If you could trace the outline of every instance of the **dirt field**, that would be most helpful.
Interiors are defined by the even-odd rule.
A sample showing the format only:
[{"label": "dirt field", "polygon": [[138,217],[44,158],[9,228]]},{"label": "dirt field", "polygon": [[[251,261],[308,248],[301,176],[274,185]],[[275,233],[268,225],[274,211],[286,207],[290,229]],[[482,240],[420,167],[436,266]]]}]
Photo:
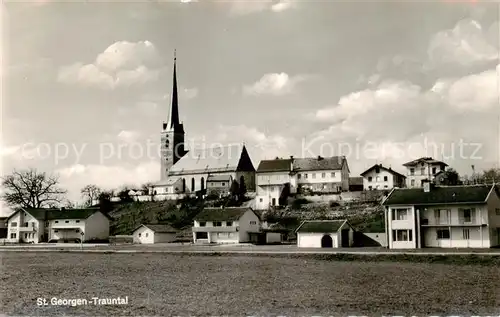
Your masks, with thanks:
[{"label": "dirt field", "polygon": [[[476,266],[417,263],[348,262],[262,257],[212,257],[157,254],[82,254],[60,253],[0,253],[0,313],[11,315],[42,315],[49,316],[66,314],[92,316],[116,315],[179,316],[264,316],[275,315],[298,316],[351,314],[358,315],[500,315],[500,268],[492,266]],[[91,305],[71,307],[65,306],[37,307],[37,298],[46,298],[50,305],[51,298],[64,299],[129,297],[128,305],[98,306]]]}]

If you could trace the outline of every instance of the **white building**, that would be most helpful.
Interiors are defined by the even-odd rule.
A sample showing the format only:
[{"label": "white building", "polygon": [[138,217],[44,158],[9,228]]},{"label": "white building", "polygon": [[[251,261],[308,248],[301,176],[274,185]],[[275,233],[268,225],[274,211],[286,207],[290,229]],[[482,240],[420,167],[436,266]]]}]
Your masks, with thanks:
[{"label": "white building", "polygon": [[258,237],[261,233],[261,224],[260,219],[257,215],[251,208],[235,207],[229,207],[225,208],[206,208],[194,218],[194,225],[192,229],[193,233],[193,239],[194,243],[211,243],[230,244],[250,242],[254,240],[252,236]]},{"label": "white building", "polygon": [[256,176],[256,189],[257,193],[256,210],[263,210],[273,206],[282,205],[286,203],[284,199],[290,194],[299,193],[317,193],[322,194],[337,193],[349,190],[349,168],[345,156],[337,156],[326,158],[321,157],[313,158],[298,158],[266,160],[261,161],[257,169]]},{"label": "white building", "polygon": [[297,246],[300,248],[330,248],[351,247],[354,242],[354,230],[347,220],[317,220],[303,221],[300,226],[296,229],[297,239]]},{"label": "white building", "polygon": [[446,163],[436,160],[431,157],[423,157],[406,163],[402,165],[407,168],[406,175],[406,188],[421,188],[426,181],[434,181],[435,175],[444,170],[448,166]]},{"label": "white building", "polygon": [[381,164],[376,164],[360,174],[363,178],[363,190],[378,190],[391,189],[395,187],[401,188],[405,187],[405,181],[406,177],[400,173],[396,172],[389,167],[388,169]]},{"label": "white building", "polygon": [[424,182],[424,188],[394,189],[385,199],[383,204],[386,208],[386,232],[388,232],[388,246],[392,249],[408,249],[430,247],[455,248],[488,248],[500,245],[500,191],[498,185],[452,186],[440,187]]},{"label": "white building", "polygon": [[102,213],[98,208],[80,209],[20,209],[16,211],[8,217],[8,227],[7,242],[30,243],[34,243],[54,241],[60,242],[97,241],[101,241],[109,239],[109,235],[110,217]]},{"label": "white building", "polygon": [[144,244],[165,243],[174,242],[177,237],[177,230],[168,225],[164,224],[143,224],[133,231],[133,243],[140,244]]}]

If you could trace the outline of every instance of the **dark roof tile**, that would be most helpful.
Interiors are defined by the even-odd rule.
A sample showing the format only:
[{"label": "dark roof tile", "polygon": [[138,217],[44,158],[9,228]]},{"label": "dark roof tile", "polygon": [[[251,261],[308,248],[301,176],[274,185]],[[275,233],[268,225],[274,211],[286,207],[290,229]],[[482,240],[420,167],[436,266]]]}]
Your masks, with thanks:
[{"label": "dark roof tile", "polygon": [[258,173],[263,172],[274,172],[291,171],[291,159],[276,159],[274,160],[262,160],[259,164],[257,171]]},{"label": "dark roof tile", "polygon": [[342,156],[334,156],[325,158],[321,157],[313,158],[300,158],[294,159],[293,166],[294,164],[294,171],[304,171],[327,170],[338,170],[342,169],[343,164],[346,162],[346,158]]},{"label": "dark roof tile", "polygon": [[319,220],[303,221],[301,225],[296,229],[296,232],[313,233],[330,233],[337,232],[342,226],[346,222],[345,218],[340,220]]},{"label": "dark roof tile", "polygon": [[[145,224],[141,225],[144,226],[152,230],[153,232],[158,233],[177,233],[177,230],[173,228],[169,225],[165,224]],[[139,229],[138,227],[136,230]]]},{"label": "dark roof tile", "polygon": [[206,208],[197,215],[194,219],[198,221],[237,221],[245,213],[252,210],[251,208],[235,207],[228,207],[224,208]]},{"label": "dark roof tile", "polygon": [[[44,209],[40,208],[36,209],[28,209],[30,208],[24,210],[38,220],[45,220],[68,219],[86,219],[95,213],[100,212],[99,208],[74,209]],[[108,214],[102,213],[109,219],[112,219]],[[10,217],[14,215],[14,212]]]},{"label": "dark roof tile", "polygon": [[365,175],[374,169],[378,167],[380,169],[382,169],[391,173],[394,175],[397,175],[401,177],[406,178],[406,176],[402,174],[397,172],[391,168],[387,168],[385,167],[381,164],[376,164],[366,170],[362,173],[359,175],[363,176]]}]

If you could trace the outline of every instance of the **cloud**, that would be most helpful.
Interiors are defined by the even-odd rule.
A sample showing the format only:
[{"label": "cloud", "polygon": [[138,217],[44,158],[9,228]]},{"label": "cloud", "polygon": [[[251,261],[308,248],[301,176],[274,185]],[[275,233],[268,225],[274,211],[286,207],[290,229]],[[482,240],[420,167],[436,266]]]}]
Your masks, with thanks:
[{"label": "cloud", "polygon": [[160,172],[160,163],[151,161],[140,163],[136,165],[113,165],[109,166],[101,165],[86,165],[76,164],[59,169],[55,172],[59,173],[61,186],[68,190],[68,199],[81,201],[80,192],[81,188],[89,184],[94,184],[106,190],[118,188],[125,185],[138,187],[143,184],[149,182],[154,182],[159,180]]},{"label": "cloud", "polygon": [[107,90],[111,90],[120,87],[129,87],[138,84],[144,84],[155,81],[159,78],[159,68],[161,64],[161,58],[155,46],[150,41],[142,41],[134,43],[124,41],[120,41],[111,45],[102,53],[98,55],[94,63],[90,64],[76,63],[72,65],[62,67],[59,71],[57,79],[60,82],[68,84],[78,84],[88,86],[96,87]]},{"label": "cloud", "polygon": [[428,49],[428,57],[432,65],[447,64],[454,64],[462,66],[468,66],[480,63],[495,61],[498,57],[498,26],[498,22],[493,23],[489,30],[484,30],[482,26],[476,21],[471,19],[463,19],[456,24],[454,28],[441,31],[436,34],[431,38]]},{"label": "cloud", "polygon": [[[425,89],[408,81],[384,81],[376,87],[351,93],[341,98],[335,105],[321,108],[308,116],[319,124],[327,124],[327,127],[312,134],[310,138],[311,147],[317,152],[333,149],[335,155],[346,152],[353,154],[350,161],[356,164],[363,164],[369,161],[387,161],[399,164],[418,156],[429,155],[441,159],[443,155],[452,164],[464,168],[470,165],[473,160],[477,166],[498,162],[499,145],[498,120],[500,115],[498,82],[500,67],[490,70],[458,78],[443,78],[438,80],[431,89]],[[362,149],[369,143],[374,148],[371,155]],[[463,155],[459,153],[460,141],[466,143]],[[481,148],[475,154],[473,142]],[[331,153],[321,153],[326,156]]]},{"label": "cloud", "polygon": [[259,1],[234,1],[228,2],[230,6],[230,14],[234,16],[241,16],[261,12],[265,11],[269,11],[277,13],[296,7],[296,1],[288,0],[282,0],[278,1],[270,0],[261,0]]},{"label": "cloud", "polygon": [[223,144],[245,143],[247,148],[251,153],[254,164],[258,164],[261,159],[266,158],[270,159],[290,152],[290,147],[294,141],[286,137],[278,134],[267,134],[254,127],[249,127],[245,125],[236,125],[232,126],[224,125],[219,125],[214,134],[215,135],[214,140]]},{"label": "cloud", "polygon": [[305,76],[295,76],[291,77],[287,74],[282,72],[283,73],[272,73],[266,74],[255,83],[251,85],[247,85],[243,87],[243,93],[247,95],[273,95],[277,96],[291,93],[297,84],[305,80]]},{"label": "cloud", "polygon": [[119,140],[124,142],[129,143],[136,141],[142,135],[138,131],[122,130],[117,136]]}]

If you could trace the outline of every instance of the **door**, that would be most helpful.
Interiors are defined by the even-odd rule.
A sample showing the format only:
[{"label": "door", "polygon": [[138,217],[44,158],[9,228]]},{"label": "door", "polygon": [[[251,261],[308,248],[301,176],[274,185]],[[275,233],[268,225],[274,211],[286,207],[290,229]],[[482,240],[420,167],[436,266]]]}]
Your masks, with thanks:
[{"label": "door", "polygon": [[272,206],[276,206],[276,198],[272,198]]},{"label": "door", "polygon": [[324,248],[332,248],[333,246],[333,241],[330,235],[325,234],[322,238],[321,241],[321,247]]},{"label": "door", "polygon": [[341,246],[344,247],[349,247],[349,229],[342,229],[341,232]]}]

